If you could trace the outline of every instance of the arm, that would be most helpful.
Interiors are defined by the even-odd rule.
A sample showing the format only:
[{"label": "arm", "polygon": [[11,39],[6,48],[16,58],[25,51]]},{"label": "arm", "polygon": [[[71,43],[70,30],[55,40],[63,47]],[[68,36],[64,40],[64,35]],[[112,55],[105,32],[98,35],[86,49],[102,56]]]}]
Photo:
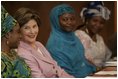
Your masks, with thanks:
[{"label": "arm", "polygon": [[22,53],[19,53],[19,56],[22,57],[31,69],[31,73],[33,78],[44,78],[45,77],[41,71],[41,70],[37,62],[30,53],[27,53],[27,51],[23,51],[22,49]]},{"label": "arm", "polygon": [[[59,77],[62,78],[72,78],[74,77],[70,75],[66,72],[59,66],[57,65],[59,67],[57,67],[60,73],[59,72]],[[57,62],[52,58],[50,54],[44,46],[40,43],[39,44],[43,50],[43,51],[47,53],[47,54],[51,59],[52,60],[57,64]]]},{"label": "arm", "polygon": [[62,72],[61,77],[66,78],[74,78],[74,76],[70,75],[62,69]]},{"label": "arm", "polygon": [[112,53],[105,43],[102,37],[100,36],[102,42],[103,42],[105,50],[105,61],[109,60],[111,56]]},{"label": "arm", "polygon": [[83,31],[77,30],[75,33],[75,35],[79,38],[83,45],[85,50],[85,56],[87,60],[91,63],[93,63],[93,58],[91,54],[91,52],[92,50],[90,41],[88,37]]},{"label": "arm", "polygon": [[106,56],[105,54],[106,61],[110,59],[112,54],[112,53],[106,45]]},{"label": "arm", "polygon": [[[61,68],[65,70],[67,72],[65,73],[71,74],[72,68],[73,70],[71,63],[69,62],[71,62],[69,58],[67,57],[65,57],[67,56],[63,54],[62,51],[58,50],[56,50],[56,52],[51,54],[53,58],[54,60],[55,58],[55,60]],[[64,77],[64,72],[60,75],[63,75]],[[56,49],[54,49],[50,52],[54,52],[52,51]]]}]

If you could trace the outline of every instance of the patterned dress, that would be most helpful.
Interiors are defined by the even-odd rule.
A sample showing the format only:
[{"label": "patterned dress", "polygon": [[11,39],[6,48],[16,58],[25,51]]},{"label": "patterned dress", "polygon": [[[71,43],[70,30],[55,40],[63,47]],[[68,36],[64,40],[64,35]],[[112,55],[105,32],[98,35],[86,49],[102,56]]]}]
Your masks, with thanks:
[{"label": "patterned dress", "polygon": [[108,60],[109,60],[111,56],[111,52],[105,44],[103,38],[99,35],[97,34],[96,36],[97,42],[94,42],[91,38],[86,32],[81,30],[77,30],[75,33],[76,35],[81,41],[85,49],[85,55],[88,60],[89,60],[98,67],[100,67],[104,66],[104,63]]},{"label": "patterned dress", "polygon": [[1,77],[4,78],[27,78],[31,77],[31,73],[30,69],[23,60],[22,58],[21,60],[21,58],[17,56],[16,52],[13,50],[11,50],[9,54],[3,53],[2,51],[1,56]]}]

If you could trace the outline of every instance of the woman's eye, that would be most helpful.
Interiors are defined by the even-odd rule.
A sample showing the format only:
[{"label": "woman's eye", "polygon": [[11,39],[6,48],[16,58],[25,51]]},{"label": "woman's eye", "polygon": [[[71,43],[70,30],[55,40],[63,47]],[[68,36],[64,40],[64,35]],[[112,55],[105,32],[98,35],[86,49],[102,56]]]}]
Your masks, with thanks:
[{"label": "woman's eye", "polygon": [[24,29],[29,29],[29,27],[24,27]]},{"label": "woman's eye", "polygon": [[71,18],[72,21],[76,19],[75,18]]},{"label": "woman's eye", "polygon": [[36,24],[35,26],[32,27],[35,28],[36,28]]},{"label": "woman's eye", "polygon": [[26,26],[24,29],[28,29]]},{"label": "woman's eye", "polygon": [[63,21],[67,21],[68,19],[67,18],[63,18]]}]

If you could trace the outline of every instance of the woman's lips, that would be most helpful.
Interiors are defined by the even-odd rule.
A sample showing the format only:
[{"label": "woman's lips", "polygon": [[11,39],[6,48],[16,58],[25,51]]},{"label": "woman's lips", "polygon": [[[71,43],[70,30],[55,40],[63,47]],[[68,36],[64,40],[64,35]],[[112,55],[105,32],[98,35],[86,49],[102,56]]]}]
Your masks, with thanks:
[{"label": "woman's lips", "polygon": [[30,35],[27,37],[33,38],[36,36],[34,35]]}]

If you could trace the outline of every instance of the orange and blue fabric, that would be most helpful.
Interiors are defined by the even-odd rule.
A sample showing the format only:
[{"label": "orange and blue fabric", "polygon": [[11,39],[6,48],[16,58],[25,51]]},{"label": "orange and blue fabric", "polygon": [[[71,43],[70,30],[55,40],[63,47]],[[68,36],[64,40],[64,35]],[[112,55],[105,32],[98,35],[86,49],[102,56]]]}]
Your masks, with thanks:
[{"label": "orange and blue fabric", "polygon": [[3,6],[1,6],[1,36],[3,37],[6,33],[10,32],[15,25],[16,25],[17,21],[5,10]]},{"label": "orange and blue fabric", "polygon": [[[1,77],[4,78],[25,78],[23,77],[27,78],[31,77],[31,71],[30,69],[24,61],[24,60],[19,57],[18,57],[17,53],[13,50],[10,51],[10,52],[6,54],[5,52],[1,51]],[[1,6],[1,38],[3,38],[7,33],[11,31],[16,24],[18,22],[10,15],[9,14],[4,8],[5,7]]]}]

